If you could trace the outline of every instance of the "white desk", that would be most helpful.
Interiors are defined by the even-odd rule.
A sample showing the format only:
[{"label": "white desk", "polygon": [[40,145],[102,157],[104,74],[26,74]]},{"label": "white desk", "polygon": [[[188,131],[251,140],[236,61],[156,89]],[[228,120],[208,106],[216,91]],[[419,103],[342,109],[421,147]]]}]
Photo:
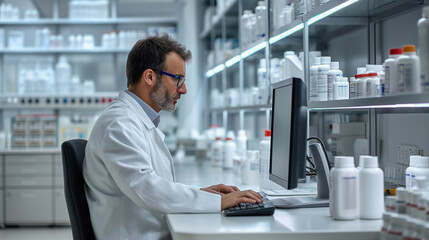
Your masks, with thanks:
[{"label": "white desk", "polygon": [[[382,220],[365,220],[343,221],[335,221],[329,218],[329,208],[311,208],[307,209],[298,209],[288,210],[276,209],[274,216],[250,217],[226,217],[222,214],[167,214],[167,220],[172,236],[176,240],[211,239],[229,240],[240,239],[250,240],[255,239],[286,239],[290,240],[313,239],[321,240],[344,239],[351,240],[360,239],[364,240],[379,239],[379,233],[382,224]],[[213,169],[207,164],[187,164],[181,164],[176,166],[176,175],[177,181],[189,184],[198,184],[198,178],[201,177],[202,186],[219,183],[216,178],[217,175],[220,180],[240,180],[230,171],[223,171],[219,169]],[[235,182],[227,182],[231,185]]]}]

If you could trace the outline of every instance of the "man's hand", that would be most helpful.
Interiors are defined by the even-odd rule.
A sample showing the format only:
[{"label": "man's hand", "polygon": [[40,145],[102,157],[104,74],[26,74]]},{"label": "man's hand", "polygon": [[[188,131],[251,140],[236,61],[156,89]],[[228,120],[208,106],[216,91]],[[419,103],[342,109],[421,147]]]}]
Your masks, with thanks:
[{"label": "man's hand", "polygon": [[235,186],[229,186],[222,184],[217,184],[219,185],[215,185],[208,187],[199,189],[205,191],[212,193],[219,194],[225,194],[235,192],[240,190]]},{"label": "man's hand", "polygon": [[251,190],[248,190],[244,191],[237,191],[226,194],[221,195],[221,209],[224,210],[224,209],[232,207],[240,203],[250,203],[254,204],[255,203],[259,203],[263,201],[263,198],[257,193]]}]

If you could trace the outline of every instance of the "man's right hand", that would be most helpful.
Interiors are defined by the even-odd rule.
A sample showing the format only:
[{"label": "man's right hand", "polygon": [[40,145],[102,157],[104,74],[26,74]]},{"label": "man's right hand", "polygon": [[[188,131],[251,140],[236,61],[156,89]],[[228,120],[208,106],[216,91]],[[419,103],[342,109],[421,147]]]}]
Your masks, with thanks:
[{"label": "man's right hand", "polygon": [[223,210],[234,206],[240,203],[250,203],[254,204],[255,203],[259,203],[263,201],[263,198],[257,193],[251,190],[247,190],[243,191],[237,191],[226,194],[221,195],[221,209]]}]

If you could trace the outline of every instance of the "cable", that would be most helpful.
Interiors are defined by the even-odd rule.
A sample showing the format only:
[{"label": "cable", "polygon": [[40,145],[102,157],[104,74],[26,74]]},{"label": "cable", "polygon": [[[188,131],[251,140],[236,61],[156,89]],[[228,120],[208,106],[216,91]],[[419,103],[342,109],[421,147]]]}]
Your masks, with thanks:
[{"label": "cable", "polygon": [[331,168],[328,157],[327,155],[325,146],[323,142],[320,138],[314,136],[312,137],[307,138],[307,141],[314,140],[318,141],[321,144],[322,148],[323,151],[327,162],[328,168],[331,169]]}]

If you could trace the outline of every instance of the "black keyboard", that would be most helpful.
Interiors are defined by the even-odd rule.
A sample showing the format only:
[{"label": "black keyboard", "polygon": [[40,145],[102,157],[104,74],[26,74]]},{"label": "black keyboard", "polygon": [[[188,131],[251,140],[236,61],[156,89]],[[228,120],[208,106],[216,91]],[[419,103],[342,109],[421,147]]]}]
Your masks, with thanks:
[{"label": "black keyboard", "polygon": [[225,216],[266,216],[273,215],[275,210],[275,207],[273,203],[267,198],[265,194],[261,193],[259,193],[263,198],[263,202],[254,204],[248,203],[242,203],[238,204],[235,206],[225,210],[224,211]]}]

